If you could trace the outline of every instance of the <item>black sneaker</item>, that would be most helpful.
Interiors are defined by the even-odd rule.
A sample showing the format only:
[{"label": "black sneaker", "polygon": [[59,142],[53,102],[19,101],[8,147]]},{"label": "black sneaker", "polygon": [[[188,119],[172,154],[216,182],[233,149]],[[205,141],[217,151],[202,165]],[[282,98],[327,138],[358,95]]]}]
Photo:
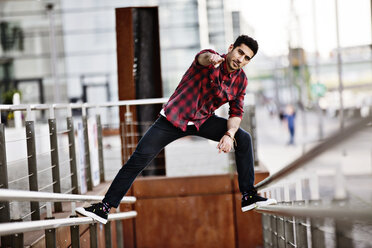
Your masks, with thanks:
[{"label": "black sneaker", "polygon": [[104,206],[102,202],[100,202],[98,203],[93,204],[90,206],[85,208],[81,207],[76,208],[75,211],[80,214],[85,216],[90,217],[99,222],[105,224],[107,223],[108,215],[109,214],[105,211],[104,210]]},{"label": "black sneaker", "polygon": [[259,206],[265,206],[273,204],[275,204],[278,202],[274,199],[269,199],[262,197],[258,195],[256,190],[251,190],[251,191],[243,193],[242,201],[241,204],[242,208],[242,212],[248,211],[253,209]]}]

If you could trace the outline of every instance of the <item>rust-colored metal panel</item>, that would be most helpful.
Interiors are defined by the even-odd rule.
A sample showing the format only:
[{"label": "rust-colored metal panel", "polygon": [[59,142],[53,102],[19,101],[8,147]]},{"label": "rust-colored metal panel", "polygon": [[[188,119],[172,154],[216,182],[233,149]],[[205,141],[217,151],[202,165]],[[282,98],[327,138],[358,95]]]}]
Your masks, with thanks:
[{"label": "rust-colored metal panel", "polygon": [[212,176],[184,177],[153,177],[141,178],[141,180],[136,180],[132,187],[134,194],[138,199],[145,198],[164,197],[185,196],[205,194],[217,194],[232,193],[232,188],[231,179],[230,175],[214,175]]},{"label": "rust-colored metal panel", "polygon": [[[137,247],[135,245],[135,231],[136,233],[135,219],[127,219],[122,221],[123,235],[124,243],[124,247],[129,248]],[[120,207],[121,212],[135,210],[134,206],[131,204],[132,205],[125,204],[121,204]],[[132,191],[131,189],[130,192]]]},{"label": "rust-colored metal panel", "polygon": [[136,240],[138,248],[143,247],[161,248],[166,247],[178,248],[191,247],[201,247],[206,248],[211,247],[228,248],[235,247],[233,207],[231,194],[212,194],[208,195],[147,199],[139,200],[135,207],[138,212],[136,220]]},{"label": "rust-colored metal panel", "polygon": [[80,247],[83,248],[90,248],[90,236],[89,229],[87,230],[83,233],[84,234],[80,236]]},{"label": "rust-colored metal panel", "polygon": [[70,227],[68,226],[66,227],[61,227],[56,229],[56,241],[57,247],[66,248],[70,246],[71,244],[71,240]]},{"label": "rust-colored metal panel", "polygon": [[[254,211],[242,212],[241,209],[241,194],[239,190],[238,185],[237,175],[235,175],[234,180],[234,193],[235,207],[236,227],[236,231],[237,247],[252,248],[263,247],[262,225],[261,214]],[[255,184],[261,181],[270,175],[268,172],[255,172]]]},{"label": "rust-colored metal panel", "polygon": [[261,214],[254,211],[242,212],[241,209],[241,194],[239,193],[234,194],[235,202],[236,221],[237,229],[236,227],[237,243],[237,247],[242,248],[240,247],[249,248],[254,248],[263,247],[262,225]]},{"label": "rust-colored metal panel", "polygon": [[[136,94],[135,89],[133,69],[134,57],[134,38],[133,27],[132,8],[117,8],[116,11],[116,28],[117,48],[118,82],[119,100],[126,100],[135,99]],[[123,116],[120,117],[123,118]]]},{"label": "rust-colored metal panel", "polygon": [[[130,7],[128,8],[116,8],[116,15],[117,56],[118,74],[118,86],[119,100],[145,99],[148,98],[159,98],[163,96],[162,91],[160,53],[158,7]],[[122,152],[123,164],[128,160],[130,155],[134,152],[134,147],[143,134],[150,126],[144,124],[155,121],[161,109],[161,105],[143,105],[145,106],[129,107],[133,122],[142,124],[140,125],[125,125],[125,128],[129,130],[129,133],[139,133],[140,135],[129,138],[121,133],[122,137],[122,144],[124,148]],[[150,165],[153,170],[143,170],[142,175],[165,175],[165,165],[164,153],[162,152]],[[120,122],[124,124],[126,108],[120,107]]]}]

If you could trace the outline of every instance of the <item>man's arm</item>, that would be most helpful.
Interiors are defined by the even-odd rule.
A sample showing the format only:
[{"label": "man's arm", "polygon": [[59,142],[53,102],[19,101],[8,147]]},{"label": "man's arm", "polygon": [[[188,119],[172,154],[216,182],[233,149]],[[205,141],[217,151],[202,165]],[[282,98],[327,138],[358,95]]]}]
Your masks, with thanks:
[{"label": "man's arm", "polygon": [[230,117],[227,122],[227,128],[228,132],[233,136],[231,137],[234,137],[236,132],[237,132],[240,126],[241,120],[241,118],[239,117]]},{"label": "man's arm", "polygon": [[197,59],[199,64],[203,66],[208,66],[208,65],[212,64],[216,67],[225,60],[223,58],[217,54],[215,54],[210,52],[206,52],[201,54],[200,54]]},{"label": "man's arm", "polygon": [[223,152],[225,153],[230,152],[233,146],[235,139],[234,137],[236,132],[238,131],[241,121],[240,117],[230,117],[227,122],[227,134],[224,135],[217,146],[218,150],[219,148],[219,153]]}]

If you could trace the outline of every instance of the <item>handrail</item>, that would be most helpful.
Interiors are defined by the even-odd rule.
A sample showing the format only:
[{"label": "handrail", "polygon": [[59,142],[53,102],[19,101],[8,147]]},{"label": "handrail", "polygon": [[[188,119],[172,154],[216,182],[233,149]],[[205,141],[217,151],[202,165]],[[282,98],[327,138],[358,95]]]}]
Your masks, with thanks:
[{"label": "handrail", "polygon": [[47,110],[51,108],[51,107],[56,109],[69,108],[76,109],[83,108],[94,108],[103,107],[124,106],[141,105],[166,103],[168,100],[168,98],[150,98],[148,99],[125,100],[112,102],[94,103],[69,103],[63,104],[65,103],[51,104],[27,104],[29,105],[23,104],[18,105],[6,104],[0,104],[0,110],[17,111],[24,111],[30,108],[30,110]]},{"label": "handrail", "polygon": [[[96,223],[91,217],[77,217],[75,218],[69,218],[53,219],[33,221],[8,223],[0,224],[0,236],[26,232],[40,230],[56,228],[64,226],[71,226],[78,225]],[[110,221],[120,220],[125,219],[133,218],[137,216],[137,211],[129,211],[127,212],[109,214],[108,219]]]},{"label": "handrail", "polygon": [[[86,202],[101,201],[105,196],[87,195],[68,194],[58,193],[52,193],[44,192],[30,191],[18,190],[4,189],[0,189],[0,201],[7,201],[11,200],[16,201],[36,201],[59,202]],[[120,203],[132,203],[136,202],[136,197],[132,196],[124,196]]]},{"label": "handrail", "polygon": [[304,206],[282,205],[277,205],[261,206],[256,208],[255,211],[262,213],[267,213],[276,215],[289,216],[305,217],[318,218],[327,218],[344,219],[346,218],[359,220],[367,222],[372,220],[372,207],[358,208],[347,206],[341,206],[337,204],[331,204],[329,205],[320,205],[314,206],[308,205]]},{"label": "handrail", "polygon": [[335,146],[341,141],[349,137],[353,134],[358,131],[372,121],[372,116],[368,116],[368,117],[361,120],[356,123],[352,124],[351,126],[347,127],[328,138],[320,144],[316,146],[304,154],[300,157],[283,168],[277,172],[261,181],[255,185],[255,189],[259,189],[280,178],[282,178],[297,169],[303,166],[307,162],[313,159],[331,147]]}]

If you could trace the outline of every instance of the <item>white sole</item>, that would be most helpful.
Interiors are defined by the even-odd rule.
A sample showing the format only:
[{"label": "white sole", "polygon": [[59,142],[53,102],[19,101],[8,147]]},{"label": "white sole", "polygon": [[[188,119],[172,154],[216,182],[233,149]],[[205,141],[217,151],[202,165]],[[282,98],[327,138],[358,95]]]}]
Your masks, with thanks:
[{"label": "white sole", "polygon": [[87,211],[82,207],[79,207],[75,209],[76,212],[82,215],[93,218],[95,220],[103,224],[106,224],[107,222],[107,220],[91,212]]},{"label": "white sole", "polygon": [[266,201],[262,201],[256,202],[256,204],[258,207],[263,206],[272,205],[277,204],[277,201],[274,199],[267,199]]},{"label": "white sole", "polygon": [[241,208],[243,213],[244,212],[245,212],[253,209],[257,207],[258,206],[254,203],[252,204],[251,204],[247,206]]}]

